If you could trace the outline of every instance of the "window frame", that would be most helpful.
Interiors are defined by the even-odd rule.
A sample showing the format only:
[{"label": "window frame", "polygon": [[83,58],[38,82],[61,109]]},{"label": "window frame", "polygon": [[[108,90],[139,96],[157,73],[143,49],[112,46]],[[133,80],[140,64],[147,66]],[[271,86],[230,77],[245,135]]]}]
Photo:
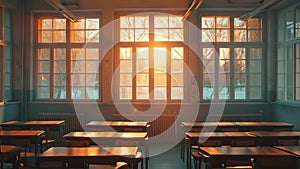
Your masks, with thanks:
[{"label": "window frame", "polygon": [[[79,101],[87,101],[96,100],[97,102],[102,101],[101,70],[101,63],[99,63],[97,75],[98,75],[98,99],[86,99],[88,98],[74,99],[72,97],[72,91],[71,76],[72,72],[71,67],[71,49],[76,48],[98,48],[99,60],[101,56],[101,47],[100,40],[96,43],[90,43],[85,41],[80,43],[76,42],[71,42],[70,33],[71,28],[70,27],[70,21],[62,16],[57,14],[57,12],[42,12],[38,11],[33,13],[34,19],[34,43],[35,41],[34,48],[34,73],[33,84],[35,89],[34,100],[37,101],[50,101],[69,102],[74,100]],[[66,19],[66,42],[54,43],[38,43],[38,21],[40,17],[53,18],[59,18]],[[65,74],[66,78],[65,87],[66,85],[66,98],[54,98],[54,73],[55,75],[54,68],[54,58],[53,51],[57,48],[64,48],[66,51],[66,70]],[[39,98],[38,95],[38,49],[50,49],[50,74],[49,72],[50,77],[49,84],[50,82],[49,89],[49,98]],[[80,18],[92,18],[99,19],[99,30],[101,29],[102,23],[102,13],[98,11],[92,13],[90,12],[79,12],[75,14]],[[87,72],[83,73],[87,75]]]},{"label": "window frame", "polygon": [[[157,12],[161,14],[166,16],[171,15],[177,16],[182,15],[183,11],[173,10],[163,11],[157,10],[159,11],[151,10],[142,11],[136,10],[128,10],[124,11],[122,10],[118,11],[118,9],[115,13],[115,20],[119,20],[120,16],[129,16],[138,13],[137,17],[140,15],[139,12],[146,14],[150,14],[149,20],[149,41],[145,42],[138,42],[134,40],[133,42],[120,42],[120,26],[118,21],[115,25],[115,39],[118,43],[114,46],[114,71],[115,73],[120,64],[119,53],[119,49],[122,47],[130,47],[134,48],[143,47],[148,47],[150,52],[149,53],[153,52],[155,47],[161,47],[166,48],[166,50],[170,49],[173,47],[183,47],[183,53],[184,57],[183,62],[184,66],[189,64],[189,60],[188,56],[189,50],[184,43],[186,36],[186,28],[187,30],[185,23],[183,26],[183,41],[169,41],[171,40],[163,41],[155,41],[154,36],[154,17],[157,14],[151,12]],[[137,103],[145,103],[150,100],[158,103],[162,101],[164,102],[171,103],[187,102],[190,100],[188,91],[184,88],[190,84],[184,75],[183,86],[183,99],[171,99],[171,87],[172,87],[170,78],[167,73],[166,92],[166,99],[160,100],[162,99],[154,99],[148,91],[149,97],[148,99],[136,99],[136,84],[132,84],[132,99],[120,99],[119,90],[120,86],[119,77],[115,79],[113,86],[114,86],[113,97],[115,101],[120,102],[124,102],[129,101]],[[154,87],[154,78],[151,78],[154,74],[153,70],[150,70],[148,76],[149,74],[149,91],[153,91]],[[149,66],[153,66],[153,62],[154,58],[149,54]],[[171,58],[167,59],[167,65],[170,65]],[[167,51],[167,54],[171,51]],[[141,16],[146,16],[145,14]],[[137,61],[133,61],[134,63]],[[120,74],[120,72],[117,73]]]},{"label": "window frame", "polygon": [[[251,42],[253,41],[239,42],[235,41],[234,36],[234,29],[235,31],[234,22],[234,18],[237,18],[242,15],[242,13],[236,12],[232,14],[227,12],[220,12],[216,13],[208,12],[200,12],[198,16],[199,25],[199,29],[201,30],[200,40],[199,41],[201,58],[202,58],[202,50],[203,46],[210,46],[214,48],[218,53],[218,49],[223,48],[230,48],[230,68],[229,72],[230,76],[229,93],[229,99],[226,99],[226,101],[233,102],[240,101],[238,102],[260,101],[264,101],[266,98],[265,89],[266,87],[264,79],[265,75],[265,46],[264,41],[265,25],[264,18],[260,16],[256,16],[261,19],[261,32],[260,36],[261,40],[260,42]],[[230,42],[202,42],[202,27],[201,29],[202,21],[202,16],[230,16]],[[246,77],[246,88],[245,99],[235,99],[234,96],[234,59],[233,52],[235,48],[246,48],[246,69],[247,69],[245,73]],[[261,91],[261,99],[250,99],[250,88],[253,86],[250,86],[249,81],[251,72],[249,70],[250,52],[250,48],[261,48],[261,76],[261,87],[260,85]],[[201,97],[200,95],[201,101],[209,102],[213,99],[204,99],[203,87],[204,87],[202,80],[201,87]],[[202,68],[200,71],[202,76],[204,73],[203,61],[201,61]],[[219,85],[215,83],[215,88],[218,89]],[[225,99],[214,98],[214,100],[223,100]],[[244,28],[249,32],[248,31],[248,27]]]}]

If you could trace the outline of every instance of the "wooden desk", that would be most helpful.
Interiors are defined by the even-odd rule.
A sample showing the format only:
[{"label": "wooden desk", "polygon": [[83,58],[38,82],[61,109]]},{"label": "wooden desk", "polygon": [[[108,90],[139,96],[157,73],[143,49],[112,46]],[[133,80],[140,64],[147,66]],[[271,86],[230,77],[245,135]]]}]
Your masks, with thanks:
[{"label": "wooden desk", "polygon": [[198,142],[202,140],[204,141],[207,140],[220,140],[222,143],[222,145],[230,145],[232,140],[254,140],[256,143],[256,136],[248,134],[247,132],[204,132],[200,133],[188,132],[187,134],[186,132],[187,141],[186,139],[187,159],[187,168],[189,169],[191,165],[191,155],[192,151],[191,147],[195,145],[198,145]]},{"label": "wooden desk", "polygon": [[251,135],[257,136],[258,137],[258,141],[259,145],[264,146],[274,146],[278,145],[278,140],[281,139],[293,139],[300,140],[300,132],[296,132],[290,131],[283,132],[267,131],[257,131],[255,132],[247,132]]},{"label": "wooden desk", "polygon": [[68,162],[68,160],[72,160],[76,159],[81,160],[86,160],[91,163],[100,163],[106,162],[104,163],[110,162],[114,163],[118,161],[124,161],[132,165],[134,169],[137,169],[139,160],[135,158],[137,154],[138,147],[107,147],[103,148],[97,147],[52,147],[36,157],[38,165],[42,162],[45,161],[59,161]]},{"label": "wooden desk", "polygon": [[86,124],[86,127],[87,125],[89,131],[106,131],[113,130],[110,128],[112,128],[117,131],[122,132],[126,131],[127,130],[131,130],[131,131],[135,130],[143,132],[147,132],[150,125],[146,122],[138,122],[120,121],[92,121]]},{"label": "wooden desk", "polygon": [[[7,161],[5,160],[16,158],[14,159],[19,159],[20,155],[20,149],[18,147],[10,145],[1,145],[0,148],[0,155],[1,169],[3,169],[3,162]],[[18,168],[19,164],[20,161],[18,160],[14,162],[13,167],[14,168]]]},{"label": "wooden desk", "polygon": [[147,133],[145,132],[71,132],[63,136],[66,140],[89,140],[91,144],[92,143],[94,142],[98,143],[111,145],[115,143],[113,142],[118,139],[135,140],[139,141],[142,144],[140,145],[144,145],[147,138]]},{"label": "wooden desk", "polygon": [[275,146],[275,148],[288,152],[289,152],[296,155],[300,157],[300,146]]},{"label": "wooden desk", "polygon": [[100,145],[107,145],[114,146],[116,140],[127,140],[138,141],[140,146],[144,146],[146,159],[145,161],[146,169],[148,169],[148,155],[149,149],[148,151],[148,146],[146,143],[148,139],[147,134],[147,132],[71,132],[63,136],[67,140],[89,140],[91,144],[96,143]]},{"label": "wooden desk", "polygon": [[230,129],[237,130],[235,129],[239,126],[233,122],[181,122],[181,127],[183,128],[184,132],[188,132],[193,129],[199,131],[204,127],[209,130],[211,129],[211,130],[215,128],[215,131],[230,131]]},{"label": "wooden desk", "polygon": [[42,138],[45,137],[45,131],[41,130],[0,130],[0,139],[4,142],[9,142],[10,140],[23,139],[27,139],[31,141],[35,146],[35,152],[37,155],[38,146],[41,142]]},{"label": "wooden desk", "polygon": [[63,132],[63,126],[65,125],[65,121],[63,120],[53,120],[49,121],[47,120],[44,120],[40,121],[11,121],[3,123],[0,124],[0,126],[4,129],[17,128],[29,130],[27,129],[44,129],[46,128],[50,130],[48,131],[58,131],[59,137],[61,137]]},{"label": "wooden desk", "polygon": [[[253,158],[256,160],[255,161],[262,158],[271,158],[275,160],[275,161],[285,157],[290,158],[295,158],[295,168],[297,168],[296,157],[296,156],[290,153],[271,147],[200,147],[200,152],[207,154],[210,158],[206,159],[209,164],[209,166],[214,167],[218,167],[222,165],[220,164],[225,164],[228,159],[234,160],[239,159],[248,159]],[[261,169],[260,166],[256,166],[256,168]]]},{"label": "wooden desk", "polygon": [[288,123],[278,122],[235,122],[239,127],[240,131],[291,131],[294,125]]}]

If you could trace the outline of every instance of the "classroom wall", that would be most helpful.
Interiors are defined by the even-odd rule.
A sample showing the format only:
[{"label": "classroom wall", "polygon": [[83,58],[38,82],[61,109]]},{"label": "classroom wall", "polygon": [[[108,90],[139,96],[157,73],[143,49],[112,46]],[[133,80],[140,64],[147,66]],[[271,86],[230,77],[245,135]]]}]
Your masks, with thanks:
[{"label": "classroom wall", "polygon": [[[34,58],[34,54],[32,50],[32,45],[35,43],[31,40],[33,36],[32,31],[32,12],[39,10],[54,10],[42,0],[18,0],[17,3],[14,15],[14,56],[14,82],[17,82],[14,87],[15,92],[14,96],[19,103],[8,108],[5,111],[4,115],[8,115],[9,119],[19,119],[26,120],[39,118],[38,114],[41,112],[56,112],[75,113],[74,106],[72,103],[62,102],[42,102],[34,101],[34,80],[31,75],[34,71],[34,67],[33,62]],[[103,15],[102,20],[102,26],[114,20],[115,9],[138,9],[142,10],[148,8],[155,10],[165,8],[181,10],[184,12],[187,8],[189,4],[190,0],[150,0],[128,0],[124,1],[116,0],[106,1],[84,0],[79,0],[80,10],[88,10],[101,11]],[[267,121],[273,120],[271,114],[273,111],[272,106],[267,101],[255,102],[227,102],[225,106],[224,113],[227,114],[262,113],[263,119]],[[113,73],[113,53],[109,52],[103,61],[102,76],[102,82],[103,90],[107,90],[110,91],[111,83],[109,80]],[[104,92],[102,98],[103,102],[99,103],[99,107],[107,119],[113,119],[112,114],[117,112],[111,98],[110,92]],[[214,1],[204,1],[202,8],[224,8],[229,7],[226,1],[218,1],[218,4]],[[197,120],[204,120],[210,107],[209,103],[200,103],[201,105],[198,111],[198,115]],[[201,75],[196,73],[201,69],[198,67],[199,60],[191,57],[189,62],[192,70],[195,74],[196,79],[200,79]],[[165,109],[169,113],[178,112],[180,104],[176,104],[168,104]],[[267,86],[266,90],[264,91],[268,97],[274,90],[273,86]],[[89,103],[81,103],[82,109],[89,111]],[[196,21],[198,17],[196,14],[192,14],[190,19]],[[147,104],[140,104],[136,107],[147,107]],[[18,109],[20,113],[14,114],[10,112]],[[89,112],[83,112],[86,113],[93,113],[93,111]]]}]

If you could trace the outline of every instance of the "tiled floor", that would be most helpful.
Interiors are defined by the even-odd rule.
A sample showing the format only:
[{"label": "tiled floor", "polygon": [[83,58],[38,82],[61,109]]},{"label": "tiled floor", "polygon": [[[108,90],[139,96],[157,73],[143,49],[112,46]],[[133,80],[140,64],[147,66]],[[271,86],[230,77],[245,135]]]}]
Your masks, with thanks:
[{"label": "tiled floor", "polygon": [[[180,145],[177,145],[177,146],[162,154],[156,156],[150,157],[149,164],[149,169],[186,169],[186,162],[183,162],[181,158],[180,157]],[[34,158],[32,158],[27,161],[29,165],[34,165],[35,163],[35,162]],[[4,169],[10,169],[11,167],[11,165],[9,164],[5,164]]]},{"label": "tiled floor", "polygon": [[149,163],[149,169],[186,169],[186,162],[183,162],[180,157],[180,147],[178,144],[177,146],[166,152],[160,155],[154,156],[150,158]]}]

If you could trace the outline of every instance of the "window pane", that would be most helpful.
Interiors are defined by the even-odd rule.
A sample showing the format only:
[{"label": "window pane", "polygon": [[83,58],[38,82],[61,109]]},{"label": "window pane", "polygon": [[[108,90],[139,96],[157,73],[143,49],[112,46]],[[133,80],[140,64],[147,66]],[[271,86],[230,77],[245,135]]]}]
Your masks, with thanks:
[{"label": "window pane", "polygon": [[167,98],[166,95],[166,87],[155,87],[154,90],[154,99],[161,100],[165,100]]},{"label": "window pane", "polygon": [[183,61],[181,60],[172,60],[171,63],[171,73],[183,73]]},{"label": "window pane", "polygon": [[248,28],[252,29],[251,28],[253,29],[254,28],[261,28],[262,27],[261,24],[261,19],[259,18],[249,18],[248,21]]},{"label": "window pane", "polygon": [[147,74],[137,74],[136,77],[137,84],[135,85],[140,86],[148,86],[149,84],[149,75]]},{"label": "window pane", "polygon": [[65,87],[62,86],[66,86],[66,78],[65,74],[54,74],[54,86],[60,86],[62,90],[64,88],[65,91]]},{"label": "window pane", "polygon": [[210,86],[204,86],[203,89],[203,99],[214,99],[214,88]]},{"label": "window pane", "polygon": [[135,32],[135,41],[145,41],[143,42],[149,41],[149,33],[148,29],[136,29]]},{"label": "window pane", "polygon": [[94,87],[86,87],[86,99],[98,99],[99,98],[99,94],[97,93],[99,93],[98,88],[98,86]]},{"label": "window pane", "polygon": [[234,63],[235,64],[234,67],[235,68],[235,72],[244,73],[246,72],[246,60],[235,60]]},{"label": "window pane", "polygon": [[249,80],[250,86],[261,86],[261,74],[250,74],[249,76]]},{"label": "window pane", "polygon": [[99,86],[98,78],[98,74],[86,74],[86,86],[93,86],[91,87],[96,86],[94,87]]},{"label": "window pane", "polygon": [[202,23],[201,21],[202,28],[215,28],[215,18],[213,17],[208,17],[210,16],[206,17],[202,17]]},{"label": "window pane", "polygon": [[250,90],[250,99],[261,99],[262,98],[261,91],[261,87],[251,87],[249,88]]},{"label": "window pane", "polygon": [[157,41],[168,41],[169,37],[168,39],[168,29],[155,29],[154,32],[154,40]]},{"label": "window pane", "polygon": [[120,72],[123,73],[128,73],[132,72],[132,61],[130,60],[122,60],[120,64]]},{"label": "window pane", "polygon": [[50,74],[38,74],[37,77],[37,85],[40,86],[50,86]]},{"label": "window pane", "polygon": [[171,99],[183,99],[183,87],[171,87]]},{"label": "window pane", "polygon": [[134,26],[134,17],[120,17],[120,28],[133,28]]},{"label": "window pane", "polygon": [[123,42],[134,41],[134,30],[132,29],[121,29],[120,32],[120,41]]},{"label": "window pane", "polygon": [[183,29],[170,29],[169,32],[170,36],[169,34],[169,41],[183,41]]},{"label": "window pane", "polygon": [[202,32],[202,42],[215,42],[215,30],[213,29],[203,29]]},{"label": "window pane", "polygon": [[234,90],[235,96],[234,98],[237,99],[246,99],[246,87],[235,87],[235,92]]},{"label": "window pane", "polygon": [[246,53],[244,52],[246,52],[245,48],[235,48],[234,51],[234,58],[237,59],[246,59]]},{"label": "window pane", "polygon": [[240,28],[247,28],[247,22],[244,21],[239,19],[240,18],[234,18],[234,27],[235,29]]},{"label": "window pane", "polygon": [[250,58],[253,59],[261,59],[262,57],[262,49],[260,48],[250,48]]},{"label": "window pane", "polygon": [[81,43],[85,42],[85,31],[70,31],[70,41],[74,43],[78,43],[82,42]]},{"label": "window pane", "polygon": [[148,60],[137,60],[137,66],[136,71],[139,72],[148,72],[149,66]]},{"label": "window pane", "polygon": [[218,42],[229,42],[230,41],[230,37],[229,30],[223,29],[218,29],[216,32],[217,43]]},{"label": "window pane", "polygon": [[147,16],[136,16],[135,19],[135,28],[149,28],[149,17]]},{"label": "window pane", "polygon": [[38,96],[37,97],[41,99],[46,99],[50,98],[50,87],[39,87],[37,88],[38,92],[37,90]]},{"label": "window pane", "polygon": [[172,28],[183,28],[183,24],[182,17],[178,16],[169,16],[169,27]]},{"label": "window pane", "polygon": [[65,99],[66,97],[66,87],[54,87],[54,97],[53,95],[54,99]]},{"label": "window pane", "polygon": [[85,75],[83,74],[71,74],[71,86],[85,86]]},{"label": "window pane", "polygon": [[99,67],[98,63],[99,65],[98,61],[86,61],[86,71],[84,72],[89,73],[97,73],[98,71],[98,65]]},{"label": "window pane", "polygon": [[52,29],[52,19],[46,18],[48,19],[39,19],[39,27],[40,31],[42,29]]},{"label": "window pane", "polygon": [[149,88],[147,87],[137,87],[137,91],[135,92],[137,92],[136,97],[138,99],[149,99],[149,93],[148,95]]},{"label": "window pane", "polygon": [[237,42],[247,42],[247,31],[245,30],[234,30],[234,41]]},{"label": "window pane", "polygon": [[70,29],[74,29],[72,30],[77,29],[84,29],[85,27],[85,19],[79,19],[79,22],[69,22],[70,24]]},{"label": "window pane", "polygon": [[157,72],[154,76],[154,86],[166,86],[166,74],[158,74]]},{"label": "window pane", "polygon": [[85,87],[72,87],[72,99],[85,99],[86,91],[85,92]]},{"label": "window pane", "polygon": [[38,49],[38,60],[49,60],[50,58],[50,49],[48,48],[44,49]]},{"label": "window pane", "polygon": [[155,73],[166,72],[166,48],[156,48],[158,47],[154,48],[154,69],[155,69],[154,71]]},{"label": "window pane", "polygon": [[261,30],[248,30],[248,41],[251,42],[258,42],[262,41],[261,38]]},{"label": "window pane", "polygon": [[203,74],[203,85],[206,86],[212,86],[210,85],[214,84],[214,80],[215,74]]},{"label": "window pane", "polygon": [[55,29],[66,29],[66,19],[60,19],[56,18],[55,20],[54,18],[53,27]]},{"label": "window pane", "polygon": [[219,99],[229,99],[230,97],[230,88],[227,86],[222,86],[220,87],[219,88]]},{"label": "window pane", "polygon": [[149,50],[148,48],[136,48],[136,58],[139,59],[143,59],[148,60]]},{"label": "window pane", "polygon": [[39,61],[38,64],[38,73],[50,73],[50,61]]},{"label": "window pane", "polygon": [[230,23],[230,17],[227,17],[217,16],[216,21],[216,25],[217,23],[216,28],[229,28],[230,26],[229,27]]},{"label": "window pane", "polygon": [[88,19],[87,17],[86,22],[86,29],[99,29],[99,25],[100,25],[99,19],[95,18],[90,18]]},{"label": "window pane", "polygon": [[56,43],[62,43],[66,42],[66,31],[53,31],[53,42]]},{"label": "window pane", "polygon": [[172,59],[184,59],[183,51],[183,47],[172,47],[171,50],[171,55]]},{"label": "window pane", "polygon": [[171,86],[183,86],[184,84],[183,74],[172,74],[171,77]]},{"label": "window pane", "polygon": [[234,77],[234,82],[235,86],[246,86],[246,74],[235,74]]},{"label": "window pane", "polygon": [[120,74],[120,86],[132,86],[132,74]]},{"label": "window pane", "polygon": [[169,20],[168,16],[155,16],[154,19],[154,27],[157,28],[167,28],[169,27],[169,23],[168,18]]},{"label": "window pane", "polygon": [[95,48],[87,48],[86,51],[86,60],[98,60],[99,58],[99,49]]},{"label": "window pane", "polygon": [[132,48],[120,48],[120,59],[131,59],[132,57]]},{"label": "window pane", "polygon": [[85,73],[85,69],[86,71],[85,66],[85,61],[72,61],[71,64],[71,72],[74,73]]},{"label": "window pane", "polygon": [[86,31],[86,42],[95,42],[95,43],[99,42],[99,31],[97,30],[94,30],[90,31]]},{"label": "window pane", "polygon": [[120,99],[132,99],[132,87],[120,87],[120,90],[119,95]]},{"label": "window pane", "polygon": [[261,60],[250,60],[250,67],[249,70],[250,68],[250,73],[261,73]]},{"label": "window pane", "polygon": [[39,31],[39,42],[42,43],[51,43],[52,41],[52,31]]}]

